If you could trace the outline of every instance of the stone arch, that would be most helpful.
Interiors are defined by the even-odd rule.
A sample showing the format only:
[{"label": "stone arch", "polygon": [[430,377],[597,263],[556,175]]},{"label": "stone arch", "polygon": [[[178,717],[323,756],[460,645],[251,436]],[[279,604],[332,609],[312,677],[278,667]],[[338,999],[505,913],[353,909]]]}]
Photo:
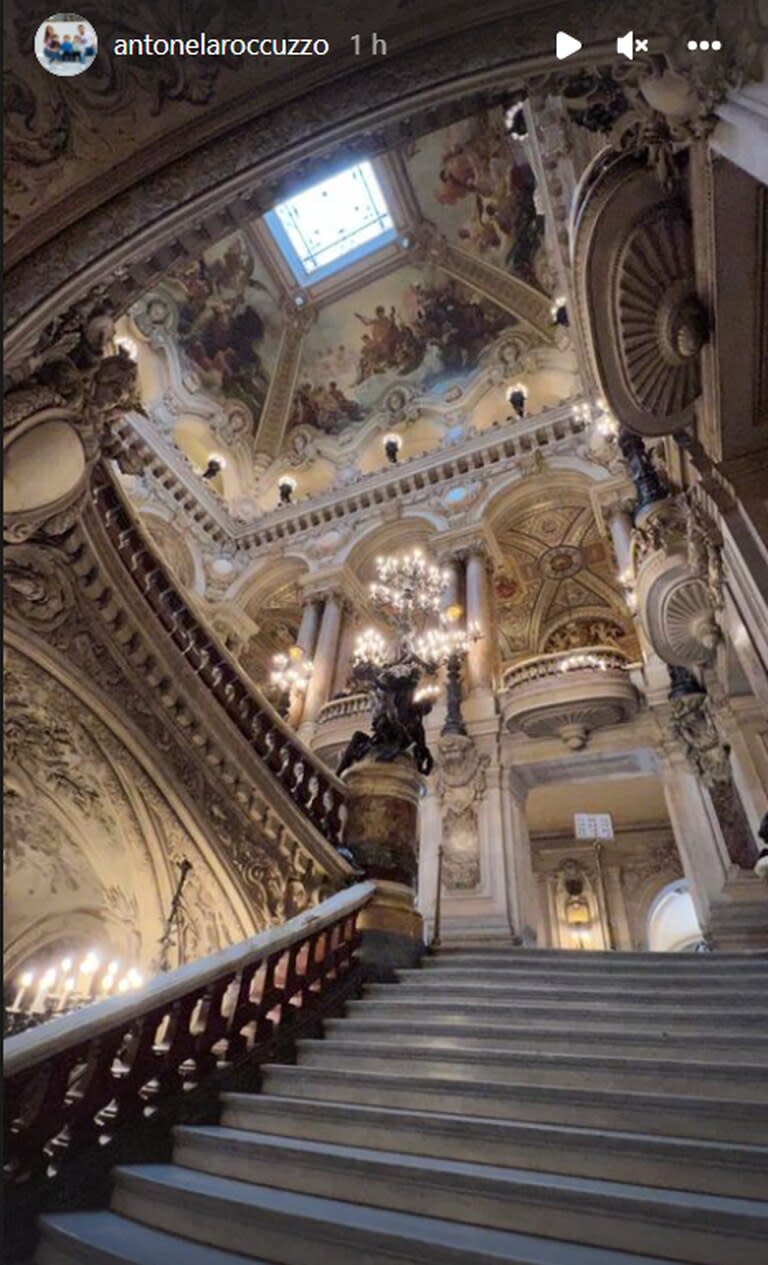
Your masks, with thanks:
[{"label": "stone arch", "polygon": [[407,552],[415,546],[427,549],[430,541],[440,529],[437,515],[423,514],[405,515],[392,522],[380,522],[372,526],[360,537],[354,540],[344,559],[346,566],[363,581],[373,578],[374,560],[378,554]]}]

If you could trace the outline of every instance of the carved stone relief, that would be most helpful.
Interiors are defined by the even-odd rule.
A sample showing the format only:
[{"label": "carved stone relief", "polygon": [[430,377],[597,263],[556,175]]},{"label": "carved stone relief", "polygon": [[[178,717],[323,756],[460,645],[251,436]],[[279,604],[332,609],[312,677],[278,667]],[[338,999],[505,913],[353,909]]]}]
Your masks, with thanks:
[{"label": "carved stone relief", "polygon": [[5,767],[6,834],[5,862],[7,947],[10,967],[19,956],[58,950],[70,915],[89,941],[133,964],[151,969],[171,888],[170,867],[175,850],[190,855],[205,899],[199,902],[191,924],[193,954],[206,954],[237,940],[251,928],[242,925],[233,910],[229,893],[173,810],[117,736],[69,690],[37,664],[9,646],[5,674],[6,730]]},{"label": "carved stone relief", "polygon": [[442,737],[438,745],[437,784],[442,823],[443,881],[447,891],[466,891],[478,888],[481,882],[480,847],[478,820],[479,806],[486,792],[485,771],[490,759],[479,752],[472,738],[458,735]]}]

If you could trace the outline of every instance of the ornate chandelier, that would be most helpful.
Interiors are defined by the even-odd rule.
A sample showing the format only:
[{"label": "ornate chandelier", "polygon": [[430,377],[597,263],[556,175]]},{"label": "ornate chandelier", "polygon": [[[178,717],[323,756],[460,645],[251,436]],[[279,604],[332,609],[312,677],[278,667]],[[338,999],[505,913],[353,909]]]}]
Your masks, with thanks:
[{"label": "ornate chandelier", "polygon": [[357,732],[351,740],[339,763],[339,772],[364,759],[389,762],[400,756],[411,756],[420,772],[429,773],[434,763],[424,737],[423,720],[433,706],[434,691],[415,696],[423,672],[435,672],[438,660],[431,655],[432,643],[420,641],[427,622],[438,615],[448,576],[426,558],[419,548],[399,557],[381,557],[376,560],[377,579],[370,584],[371,601],[397,629],[396,643],[390,647],[382,634],[373,628],[366,629],[356,640],[353,657],[353,677],[370,692],[372,713],[372,734]]},{"label": "ornate chandelier", "polygon": [[380,557],[376,559],[377,580],[370,584],[370,593],[373,603],[389,616],[399,629],[409,632],[414,625],[439,612],[441,599],[449,577],[435,565],[428,562],[422,551],[417,548],[412,553],[397,557]]}]

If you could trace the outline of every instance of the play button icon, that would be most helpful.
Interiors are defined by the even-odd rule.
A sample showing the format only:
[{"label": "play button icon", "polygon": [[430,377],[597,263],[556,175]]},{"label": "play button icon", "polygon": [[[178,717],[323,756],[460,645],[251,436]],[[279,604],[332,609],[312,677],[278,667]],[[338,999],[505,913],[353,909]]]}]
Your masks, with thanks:
[{"label": "play button icon", "polygon": [[567,58],[579,51],[582,47],[582,42],[564,31],[558,31],[556,35],[556,56],[559,61]]}]

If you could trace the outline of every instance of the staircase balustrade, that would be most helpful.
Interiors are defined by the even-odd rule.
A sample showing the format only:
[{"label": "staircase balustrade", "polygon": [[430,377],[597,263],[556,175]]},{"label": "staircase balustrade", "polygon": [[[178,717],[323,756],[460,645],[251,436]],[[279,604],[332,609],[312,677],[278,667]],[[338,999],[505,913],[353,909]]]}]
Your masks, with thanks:
[{"label": "staircase balustrade", "polygon": [[102,471],[94,484],[94,500],[112,544],[136,587],[191,667],[311,823],[336,847],[342,842],[345,816],[345,791],[342,783],[302,744],[274,710],[239,673],[234,663],[210,634],[178,590],[170,572],[162,565],[110,478]]},{"label": "staircase balustrade", "polygon": [[373,894],[375,885],[366,881],[336,895],[285,923],[229,948],[158,976],[136,994],[112,998],[4,1041],[5,1177],[10,1194],[54,1182],[66,1158],[86,1148],[109,1144],[117,1130],[155,1114],[165,1104],[194,1089],[214,1073],[256,1059],[260,1048],[274,1049],[281,1036],[287,1041],[299,1022],[325,1009],[355,966],[354,955],[361,939],[356,919]]}]

